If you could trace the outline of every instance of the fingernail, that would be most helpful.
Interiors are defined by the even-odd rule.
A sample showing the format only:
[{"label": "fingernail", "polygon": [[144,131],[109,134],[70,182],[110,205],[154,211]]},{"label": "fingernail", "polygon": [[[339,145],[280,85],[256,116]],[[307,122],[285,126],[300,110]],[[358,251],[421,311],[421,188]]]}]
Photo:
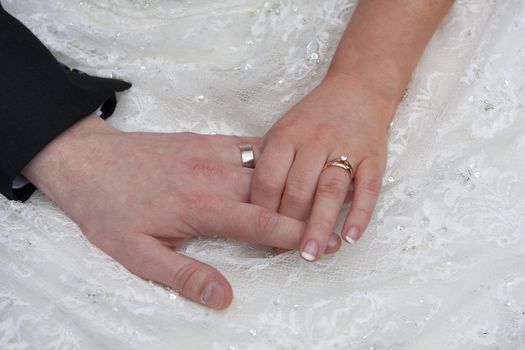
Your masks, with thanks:
[{"label": "fingernail", "polygon": [[332,234],[330,237],[328,242],[327,245],[330,248],[335,248],[338,244],[338,238],[334,235]]},{"label": "fingernail", "polygon": [[345,236],[344,237],[347,242],[351,244],[355,244],[359,238],[359,229],[355,226],[351,226],[346,232]]},{"label": "fingernail", "polygon": [[312,240],[310,240],[306,245],[302,252],[301,251],[301,255],[305,260],[309,261],[313,261],[315,260],[318,253],[319,247],[316,241]]},{"label": "fingernail", "polygon": [[222,286],[216,281],[211,281],[206,287],[202,293],[202,297],[201,298],[203,303],[208,306],[214,308],[219,308],[223,305],[224,299],[224,290]]}]

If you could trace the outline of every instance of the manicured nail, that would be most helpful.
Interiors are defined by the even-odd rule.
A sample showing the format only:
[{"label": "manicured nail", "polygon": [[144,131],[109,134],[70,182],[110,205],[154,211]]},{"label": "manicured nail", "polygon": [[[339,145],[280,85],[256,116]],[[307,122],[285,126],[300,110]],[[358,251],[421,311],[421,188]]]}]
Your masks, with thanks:
[{"label": "manicured nail", "polygon": [[313,240],[310,240],[306,245],[304,249],[301,253],[301,255],[305,260],[309,261],[313,261],[315,260],[319,250],[319,246],[317,242]]},{"label": "manicured nail", "polygon": [[360,235],[359,229],[355,226],[351,226],[346,232],[346,233],[344,236],[345,240],[349,243],[351,244],[355,244],[359,238],[359,233]]},{"label": "manicured nail", "polygon": [[201,298],[203,303],[208,306],[214,308],[218,308],[222,307],[224,300],[224,290],[222,286],[216,281],[211,281],[206,287],[202,293],[202,297]]},{"label": "manicured nail", "polygon": [[335,248],[338,244],[338,240],[337,236],[333,235],[331,235],[327,244],[328,247],[331,248]]}]

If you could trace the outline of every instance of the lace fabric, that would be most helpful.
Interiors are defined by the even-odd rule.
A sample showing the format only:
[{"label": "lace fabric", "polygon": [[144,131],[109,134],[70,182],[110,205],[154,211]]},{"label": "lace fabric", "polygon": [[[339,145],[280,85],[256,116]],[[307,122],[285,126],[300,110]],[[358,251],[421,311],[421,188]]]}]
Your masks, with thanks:
[{"label": "lace fabric", "polygon": [[[314,264],[303,262],[295,252],[272,257],[266,249],[221,239],[195,239],[180,251],[217,267],[232,283],[236,298],[228,311],[209,311],[159,286],[136,277],[92,245],[82,235],[77,226],[39,192],[25,204],[0,200],[0,349],[335,349],[525,349],[525,102],[525,5],[520,0],[457,1],[433,38],[415,72],[389,132],[389,160],[383,188],[373,221],[360,242]],[[132,91],[121,95],[118,110],[110,122],[123,130],[168,131],[261,135],[287,110],[321,81],[356,2],[347,0],[264,0],[182,1],[155,0],[3,1],[4,8],[24,22],[64,63],[94,74],[123,78],[134,83]]]}]

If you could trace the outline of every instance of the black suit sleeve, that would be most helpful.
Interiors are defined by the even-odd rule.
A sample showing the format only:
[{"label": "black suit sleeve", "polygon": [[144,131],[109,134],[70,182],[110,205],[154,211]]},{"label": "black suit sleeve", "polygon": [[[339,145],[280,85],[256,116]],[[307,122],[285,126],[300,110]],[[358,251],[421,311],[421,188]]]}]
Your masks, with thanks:
[{"label": "black suit sleeve", "polygon": [[108,117],[113,111],[116,105],[115,92],[128,89],[131,85],[125,81],[93,77],[78,71],[69,69],[56,60],[41,42],[24,26],[4,10],[0,3],[0,193],[9,199],[26,200],[34,190],[34,186],[30,184],[16,191],[11,188],[12,182],[25,166],[49,143],[63,131],[79,120],[95,111],[102,105],[102,117]]}]

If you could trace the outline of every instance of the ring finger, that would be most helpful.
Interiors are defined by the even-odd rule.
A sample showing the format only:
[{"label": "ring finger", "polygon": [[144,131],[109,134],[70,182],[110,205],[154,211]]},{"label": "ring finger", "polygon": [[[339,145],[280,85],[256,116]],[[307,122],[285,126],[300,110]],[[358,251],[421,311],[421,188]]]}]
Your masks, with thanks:
[{"label": "ring finger", "polygon": [[215,152],[217,160],[230,164],[236,167],[243,166],[241,156],[241,151],[239,147],[241,145],[250,145],[253,153],[253,157],[256,161],[259,157],[261,152],[260,148],[261,139],[256,137],[243,137],[235,136],[214,135],[210,136],[207,136],[210,142],[208,146],[212,147]]},{"label": "ring finger", "polygon": [[301,256],[308,261],[314,261],[319,259],[320,255],[325,249],[329,238],[334,228],[346,196],[351,180],[351,175],[348,171],[337,166],[328,166],[320,175],[311,215],[307,228],[300,247]]}]

